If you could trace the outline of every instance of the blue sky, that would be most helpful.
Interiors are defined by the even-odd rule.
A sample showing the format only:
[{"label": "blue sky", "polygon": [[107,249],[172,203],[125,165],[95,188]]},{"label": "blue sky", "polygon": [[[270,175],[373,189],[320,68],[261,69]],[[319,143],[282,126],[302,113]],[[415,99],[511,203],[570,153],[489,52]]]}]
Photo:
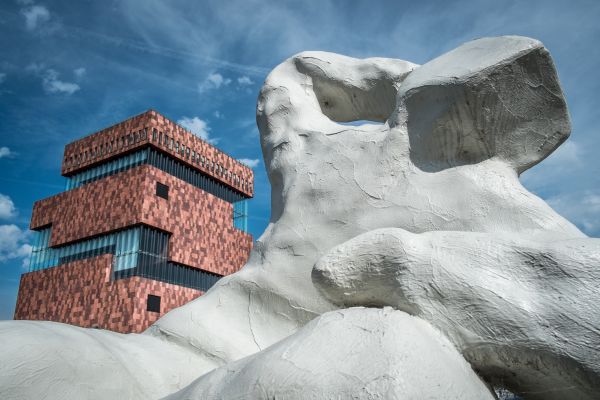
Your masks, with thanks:
[{"label": "blue sky", "polygon": [[33,201],[61,192],[64,182],[59,171],[64,144],[151,108],[181,122],[225,151],[254,165],[256,198],[251,202],[250,232],[257,238],[268,224],[270,191],[263,165],[254,114],[257,93],[268,71],[286,58],[303,50],[326,50],[357,57],[378,56],[400,58],[421,64],[473,38],[509,34],[524,35],[540,39],[553,55],[569,105],[573,127],[572,137],[552,156],[522,176],[522,182],[591,236],[600,236],[600,112],[600,45],[600,2],[594,1],[370,1],[166,1],[162,0],[76,1],[7,0],[0,3],[0,218],[0,319],[12,319],[20,274],[26,270],[30,236],[27,230]]}]

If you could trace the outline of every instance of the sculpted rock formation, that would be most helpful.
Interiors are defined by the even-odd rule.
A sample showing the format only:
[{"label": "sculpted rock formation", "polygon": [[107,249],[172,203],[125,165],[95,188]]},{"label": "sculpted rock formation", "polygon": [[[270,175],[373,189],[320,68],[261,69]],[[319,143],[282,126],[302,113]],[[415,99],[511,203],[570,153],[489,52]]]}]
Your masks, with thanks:
[{"label": "sculpted rock formation", "polygon": [[[116,385],[99,386],[98,381],[127,382],[129,398],[222,398],[233,396],[256,398],[339,398],[351,393],[358,398],[494,398],[486,384],[501,382],[528,399],[594,399],[600,390],[600,320],[597,312],[600,253],[599,239],[590,239],[521,185],[517,175],[544,159],[570,135],[569,116],[550,55],[539,41],[512,36],[474,40],[422,66],[399,60],[375,58],[360,60],[329,53],[307,52],[288,59],[273,70],[259,93],[257,117],[265,163],[272,187],[272,221],[255,246],[247,265],[240,272],[222,279],[208,294],[167,314],[142,335],[122,335],[39,322],[0,322],[0,398],[115,398]],[[334,311],[347,306],[392,307],[397,310],[353,309]],[[343,123],[362,120],[376,122],[350,126]],[[87,342],[99,344],[86,351]]]},{"label": "sculpted rock formation", "polygon": [[[228,364],[205,375],[180,392],[167,398],[175,400],[200,399],[381,399],[422,399],[491,400],[495,398],[456,349],[440,332],[433,329],[425,321],[391,309],[353,308],[323,314],[292,335],[256,354]],[[435,356],[430,354],[435,348]]]}]

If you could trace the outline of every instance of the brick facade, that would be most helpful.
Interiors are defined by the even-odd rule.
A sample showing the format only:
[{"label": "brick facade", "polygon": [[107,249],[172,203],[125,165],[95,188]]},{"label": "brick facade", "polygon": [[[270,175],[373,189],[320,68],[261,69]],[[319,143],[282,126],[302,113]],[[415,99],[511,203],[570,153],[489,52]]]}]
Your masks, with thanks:
[{"label": "brick facade", "polygon": [[[62,166],[62,174],[68,176],[121,155],[149,145],[166,152],[171,156],[201,171],[249,197],[253,197],[253,171],[235,159],[227,155],[174,122],[154,111],[151,110],[141,114],[69,144],[65,148]],[[170,145],[171,139],[180,146],[178,151]],[[192,151],[199,155],[199,160],[192,159]],[[190,150],[182,154],[181,145]],[[166,134],[169,138],[169,144],[165,144],[164,138]],[[156,140],[153,140],[153,129],[157,131]],[[164,139],[159,142],[159,136]]]},{"label": "brick facade", "polygon": [[[171,261],[223,275],[231,274],[244,265],[252,247],[252,236],[233,227],[232,219],[233,209],[231,204],[149,165],[142,165],[34,203],[30,229],[37,229],[52,224],[50,246],[57,246],[92,236],[103,234],[137,224],[145,224],[171,233],[168,257]],[[169,186],[169,199],[165,200],[155,194],[157,181]]]},{"label": "brick facade", "polygon": [[[22,274],[19,291],[28,295],[18,297],[14,319],[43,320],[67,323],[83,327],[92,327],[111,330],[123,333],[142,332],[164,314],[200,296],[203,292],[197,290],[138,277],[134,277],[111,281],[110,276],[113,255],[104,255],[89,259],[76,261],[53,268]],[[160,313],[146,311],[146,302],[149,294],[161,297]]]},{"label": "brick facade", "polygon": [[[165,313],[199,296],[220,276],[237,272],[246,262],[253,244],[252,236],[233,226],[233,204],[229,202],[251,197],[253,192],[253,173],[250,169],[154,111],[149,111],[65,146],[62,169],[63,175],[70,176],[142,148],[152,147],[194,169],[214,178],[228,187],[213,195],[148,163],[112,171],[91,182],[88,172],[76,178],[88,176],[84,184],[35,203],[30,226],[33,231],[51,227],[49,243],[46,229],[37,254],[53,254],[64,250],[59,247],[75,243],[70,249],[78,249],[76,253],[34,265],[33,269],[46,268],[22,275],[14,319],[48,320],[68,323],[84,327],[95,327],[122,332],[141,332]],[[150,227],[163,238],[160,256],[164,264],[145,261],[127,270],[130,275],[119,275],[121,268],[112,273],[114,254],[98,255],[89,251],[89,243],[107,239],[104,235],[141,225]],[[149,294],[161,297],[161,312],[147,311],[147,299]],[[137,253],[144,261],[159,255],[130,247],[127,254]],[[155,268],[152,275],[139,272],[138,268]],[[157,183],[168,186],[168,196],[162,188],[157,196]],[[166,231],[168,235],[168,252],[165,259]],[[178,282],[185,286],[165,283],[159,280]],[[95,248],[111,253],[109,246]],[[130,274],[156,277],[151,280]],[[172,173],[182,176],[180,168]],[[139,242],[128,239],[128,245]],[[169,138],[168,145],[164,140],[166,134]],[[172,278],[178,270],[179,278]]]}]

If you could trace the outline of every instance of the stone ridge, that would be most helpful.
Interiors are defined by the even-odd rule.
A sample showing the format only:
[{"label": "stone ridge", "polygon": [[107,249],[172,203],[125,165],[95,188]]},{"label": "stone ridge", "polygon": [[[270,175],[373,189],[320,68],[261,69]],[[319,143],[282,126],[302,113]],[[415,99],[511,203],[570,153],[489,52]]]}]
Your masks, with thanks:
[{"label": "stone ridge", "polygon": [[[175,262],[221,275],[227,275],[235,272],[246,263],[252,246],[252,236],[233,226],[233,208],[231,204],[150,165],[142,165],[39,201],[34,204],[30,227],[35,230],[52,224],[50,246],[55,247],[139,224],[145,224],[170,233],[168,259]],[[169,186],[169,200],[156,196],[156,181]]]},{"label": "stone ridge", "polygon": [[149,145],[162,151],[194,168],[216,179],[248,197],[253,197],[253,170],[211,145],[181,126],[153,110],[150,110],[68,144],[65,147],[61,170],[62,175],[69,176],[117,157]]}]

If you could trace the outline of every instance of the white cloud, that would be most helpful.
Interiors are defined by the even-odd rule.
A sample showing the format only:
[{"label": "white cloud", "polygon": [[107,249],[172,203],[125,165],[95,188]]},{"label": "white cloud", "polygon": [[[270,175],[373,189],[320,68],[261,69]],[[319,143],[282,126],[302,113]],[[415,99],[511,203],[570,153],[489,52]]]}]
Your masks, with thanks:
[{"label": "white cloud", "polygon": [[2,146],[4,147],[0,147],[0,159],[6,157],[10,157],[15,155],[15,153],[11,151],[8,147]]},{"label": "white cloud", "polygon": [[21,14],[25,17],[25,25],[27,30],[32,31],[39,27],[42,24],[50,20],[50,13],[48,9],[44,6],[38,5],[32,5],[28,7],[21,10]]},{"label": "white cloud", "polygon": [[215,118],[220,119],[224,119],[224,114],[223,114],[219,111],[218,110],[213,113],[213,114]]},{"label": "white cloud", "polygon": [[255,168],[259,164],[260,160],[258,159],[253,159],[241,158],[243,159],[238,159],[238,161],[247,166],[251,168]]},{"label": "white cloud", "polygon": [[521,176],[521,180],[524,185],[531,190],[535,191],[539,191],[546,187],[556,185],[556,181],[572,179],[583,166],[584,152],[579,144],[572,140],[568,140],[557,149],[547,158],[531,169],[524,172]]},{"label": "white cloud", "polygon": [[0,225],[0,262],[5,262],[14,259],[22,259],[23,266],[26,266],[28,258],[31,252],[32,248],[28,241],[30,235],[29,231],[24,231],[14,224],[7,225]]},{"label": "white cloud", "polygon": [[581,163],[581,150],[578,144],[572,140],[567,140],[569,141],[564,142],[560,147],[545,160],[544,159],[543,163],[548,166],[559,166],[563,168],[576,166]]},{"label": "white cloud", "polygon": [[254,84],[254,80],[253,82],[248,76],[240,76],[242,77],[238,77],[237,80],[238,84],[242,86],[246,85],[250,85]]},{"label": "white cloud", "polygon": [[582,192],[571,192],[557,195],[546,199],[549,205],[559,213],[582,229],[587,234],[593,236],[600,236],[600,191],[593,191],[587,190]]},{"label": "white cloud", "polygon": [[59,73],[55,70],[51,68],[47,68],[42,64],[33,63],[25,68],[42,78],[42,85],[46,93],[60,93],[70,95],[81,89],[78,84],[71,82],[63,81],[59,79]]},{"label": "white cloud", "polygon": [[229,85],[231,83],[231,79],[225,78],[219,73],[210,73],[207,77],[203,82],[198,85],[198,91],[201,93],[211,90],[215,89],[219,89],[220,87]]},{"label": "white cloud", "polygon": [[187,117],[183,117],[176,122],[186,128],[199,137],[209,143],[214,144],[218,142],[219,138],[210,138],[210,135],[209,135],[211,128],[209,127],[207,122],[197,117],[193,117],[189,118]]},{"label": "white cloud", "polygon": [[0,219],[8,219],[16,216],[17,211],[11,198],[6,195],[0,194]]},{"label": "white cloud", "polygon": [[0,84],[4,82],[6,78],[7,74],[5,73],[0,73]]},{"label": "white cloud", "polygon": [[82,67],[72,70],[76,78],[80,79],[85,75],[86,71],[86,69]]},{"label": "white cloud", "polygon": [[62,93],[70,95],[79,90],[80,86],[75,83],[62,81],[58,79],[59,74],[53,69],[47,69],[43,77],[43,84],[44,90],[48,93]]}]

